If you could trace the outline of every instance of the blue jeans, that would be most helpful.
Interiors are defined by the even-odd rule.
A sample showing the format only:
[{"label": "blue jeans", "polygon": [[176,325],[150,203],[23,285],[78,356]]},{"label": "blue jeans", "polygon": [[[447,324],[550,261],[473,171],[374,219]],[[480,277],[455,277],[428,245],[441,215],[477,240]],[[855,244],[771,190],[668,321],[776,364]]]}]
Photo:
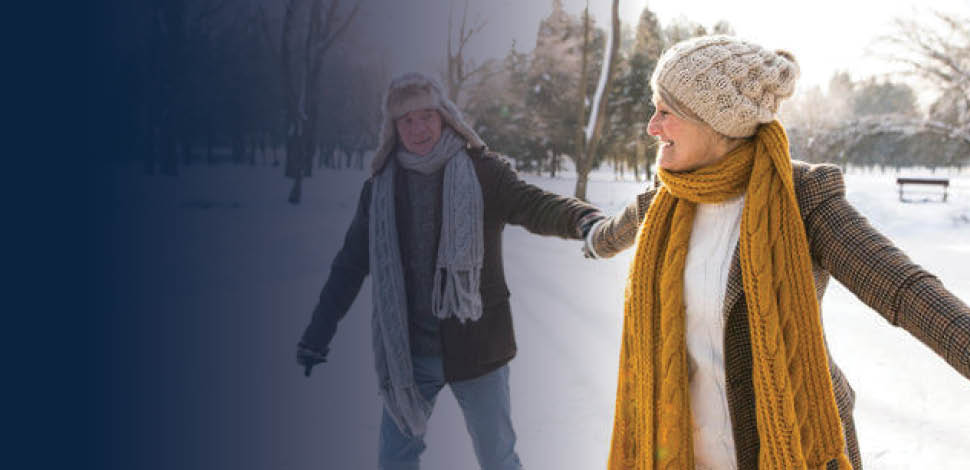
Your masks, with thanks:
[{"label": "blue jeans", "polygon": [[[483,376],[474,379],[449,383],[452,391],[464,415],[466,426],[471,437],[476,456],[482,470],[520,470],[522,466],[514,449],[516,438],[511,421],[510,412],[509,367],[506,365]],[[419,457],[426,447],[422,436],[410,437],[403,435],[385,409],[382,414],[380,434],[379,467],[383,470],[419,470]],[[416,382],[424,398],[433,405],[438,394],[445,384],[442,361],[440,357],[428,356],[414,356],[412,360]]]}]

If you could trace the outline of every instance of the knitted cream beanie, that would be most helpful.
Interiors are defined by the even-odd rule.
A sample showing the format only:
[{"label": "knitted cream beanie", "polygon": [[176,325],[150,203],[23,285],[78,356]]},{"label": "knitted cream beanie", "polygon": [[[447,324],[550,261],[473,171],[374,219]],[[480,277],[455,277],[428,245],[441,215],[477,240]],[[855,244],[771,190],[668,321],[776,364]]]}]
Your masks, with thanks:
[{"label": "knitted cream beanie", "polygon": [[755,134],[758,124],[774,121],[780,101],[792,95],[800,72],[793,55],[786,51],[770,51],[759,46],[730,36],[717,35],[699,37],[680,42],[663,53],[658,62],[651,79],[652,88],[675,99],[718,132],[729,137],[747,137]]}]

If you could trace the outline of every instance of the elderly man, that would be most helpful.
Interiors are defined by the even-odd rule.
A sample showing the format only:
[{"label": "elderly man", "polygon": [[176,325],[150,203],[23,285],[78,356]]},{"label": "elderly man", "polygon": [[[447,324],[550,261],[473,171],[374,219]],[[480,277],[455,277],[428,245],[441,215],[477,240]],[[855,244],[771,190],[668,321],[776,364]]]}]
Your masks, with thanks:
[{"label": "elderly man", "polygon": [[337,323],[353,302],[367,273],[373,275],[373,348],[383,407],[379,461],[381,469],[417,469],[424,446],[423,435],[438,392],[448,384],[462,409],[479,464],[484,469],[521,469],[510,416],[509,363],[516,353],[511,314],[501,255],[502,231],[507,223],[520,225],[534,233],[580,240],[602,215],[591,205],[544,191],[519,179],[505,159],[485,149],[485,145],[434,80],[413,72],[393,79],[385,96],[381,141],[373,158],[372,177],[365,182],[354,218],[298,348],[297,361],[309,371],[312,366],[325,360]]}]

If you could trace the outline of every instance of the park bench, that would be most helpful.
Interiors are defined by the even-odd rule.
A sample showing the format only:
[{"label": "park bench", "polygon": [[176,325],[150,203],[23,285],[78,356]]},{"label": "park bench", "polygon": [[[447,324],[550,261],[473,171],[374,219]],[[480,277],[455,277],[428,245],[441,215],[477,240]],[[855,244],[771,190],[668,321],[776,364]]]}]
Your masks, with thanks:
[{"label": "park bench", "polygon": [[945,178],[931,178],[909,177],[897,177],[897,183],[899,186],[899,197],[901,202],[904,202],[903,193],[903,186],[909,184],[922,185],[941,186],[943,190],[943,202],[947,202],[947,194],[949,183],[949,179]]}]

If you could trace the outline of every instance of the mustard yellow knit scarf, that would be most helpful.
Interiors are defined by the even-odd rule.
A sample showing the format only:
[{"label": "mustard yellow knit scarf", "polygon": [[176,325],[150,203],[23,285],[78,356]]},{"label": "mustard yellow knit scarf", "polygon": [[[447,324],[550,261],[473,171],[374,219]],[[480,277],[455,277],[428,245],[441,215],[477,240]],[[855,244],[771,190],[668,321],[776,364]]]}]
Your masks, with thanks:
[{"label": "mustard yellow knit scarf", "polygon": [[663,185],[654,197],[637,237],[635,255],[627,285],[614,427],[608,469],[639,470],[665,469],[694,470],[692,424],[688,387],[683,276],[687,249],[697,203],[715,203],[745,193],[740,234],[740,258],[750,331],[757,425],[760,441],[759,470],[824,469],[828,460],[837,459],[842,470],[852,469],[844,449],[843,433],[831,383],[813,279],[809,248],[795,195],[787,137],[782,126],[776,121],[761,126],[752,140],[741,145],[719,163],[679,175],[660,170]]}]

